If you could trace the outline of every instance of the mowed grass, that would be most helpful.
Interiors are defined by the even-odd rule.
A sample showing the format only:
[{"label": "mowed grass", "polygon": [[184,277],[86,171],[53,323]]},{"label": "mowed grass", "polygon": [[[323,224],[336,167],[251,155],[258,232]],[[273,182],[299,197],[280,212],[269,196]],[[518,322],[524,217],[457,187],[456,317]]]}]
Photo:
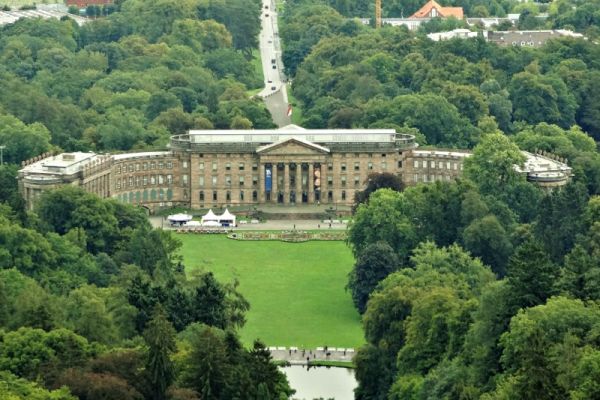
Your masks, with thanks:
[{"label": "mowed grass", "polygon": [[220,235],[177,235],[183,243],[181,253],[188,271],[199,268],[213,272],[220,282],[231,282],[235,277],[240,281],[239,290],[250,302],[251,308],[247,315],[247,323],[240,332],[243,343],[250,346],[254,339],[259,338],[268,346],[296,346],[300,348],[313,348],[321,346],[358,348],[364,341],[359,315],[353,306],[350,294],[343,289],[347,281],[347,275],[353,264],[353,257],[344,242],[321,242],[289,243],[270,241],[235,241]]}]

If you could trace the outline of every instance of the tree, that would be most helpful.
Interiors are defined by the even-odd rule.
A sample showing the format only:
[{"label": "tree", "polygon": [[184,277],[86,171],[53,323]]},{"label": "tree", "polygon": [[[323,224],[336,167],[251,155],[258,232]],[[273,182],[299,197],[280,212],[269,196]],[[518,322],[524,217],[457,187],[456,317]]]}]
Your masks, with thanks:
[{"label": "tree", "polygon": [[227,380],[232,368],[227,361],[227,350],[224,341],[224,336],[223,332],[216,328],[200,325],[202,326],[195,326],[191,340],[192,347],[184,361],[180,378],[183,385],[197,391],[200,395],[202,399],[210,400],[217,399],[223,399],[222,394],[228,390],[228,386],[234,383]]},{"label": "tree", "polygon": [[386,188],[401,192],[404,187],[402,180],[397,175],[390,173],[369,173],[367,180],[367,186],[364,190],[355,192],[353,210],[355,211],[359,204],[368,202],[369,196],[380,188]]},{"label": "tree", "polygon": [[386,242],[376,242],[365,247],[359,256],[350,274],[346,288],[350,289],[355,307],[361,314],[365,311],[367,302],[370,294],[381,280],[394,271],[399,268],[399,260],[393,249]]},{"label": "tree", "polygon": [[505,276],[505,267],[509,257],[512,253],[513,249],[507,233],[496,217],[492,215],[489,215],[474,221],[466,227],[463,233],[463,240],[466,249],[470,251],[475,256],[481,257],[484,263],[491,266],[493,271],[500,277]]},{"label": "tree", "polygon": [[152,388],[152,398],[155,400],[162,400],[166,399],[166,391],[173,381],[175,374],[173,366],[170,357],[172,353],[176,350],[175,335],[175,331],[168,320],[165,312],[161,306],[157,306],[144,332],[144,338],[148,348],[148,358],[146,366]]},{"label": "tree", "polygon": [[477,146],[473,149],[473,155],[465,160],[465,175],[479,186],[481,192],[485,194],[496,194],[501,190],[506,190],[506,187],[512,185],[525,179],[516,169],[516,167],[522,167],[525,160],[525,156],[521,152],[515,144],[511,142],[509,138],[500,133],[486,134]]},{"label": "tree", "polygon": [[361,254],[367,245],[380,241],[388,243],[400,258],[401,262],[407,259],[411,250],[417,242],[417,238],[410,213],[411,205],[403,193],[396,192],[390,189],[380,189],[371,195],[367,204],[361,204],[354,215],[354,219],[349,228],[348,240],[356,257]]},{"label": "tree", "polygon": [[547,299],[555,293],[554,284],[559,276],[559,270],[557,266],[552,263],[547,253],[541,244],[532,240],[529,240],[518,247],[509,261],[507,272],[509,283],[513,290],[513,300],[521,307],[530,307],[544,303]]},{"label": "tree", "polygon": [[46,127],[40,123],[34,123],[28,126],[15,117],[10,115],[0,115],[0,143],[6,147],[3,151],[3,159],[5,163],[11,163],[18,164],[26,160],[39,155],[44,152],[50,150],[50,133]]}]

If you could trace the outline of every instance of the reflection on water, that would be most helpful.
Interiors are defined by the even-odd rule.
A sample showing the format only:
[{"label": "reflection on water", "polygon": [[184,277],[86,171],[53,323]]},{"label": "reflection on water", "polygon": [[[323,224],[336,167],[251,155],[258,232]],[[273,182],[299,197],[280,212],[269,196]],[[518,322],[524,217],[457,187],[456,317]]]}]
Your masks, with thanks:
[{"label": "reflection on water", "polygon": [[321,398],[325,399],[346,400],[354,400],[354,395],[353,390],[356,388],[357,384],[354,374],[354,370],[345,368],[313,367],[309,369],[305,366],[291,366],[279,368],[287,375],[291,387],[297,391],[293,397],[293,399],[310,400]]}]

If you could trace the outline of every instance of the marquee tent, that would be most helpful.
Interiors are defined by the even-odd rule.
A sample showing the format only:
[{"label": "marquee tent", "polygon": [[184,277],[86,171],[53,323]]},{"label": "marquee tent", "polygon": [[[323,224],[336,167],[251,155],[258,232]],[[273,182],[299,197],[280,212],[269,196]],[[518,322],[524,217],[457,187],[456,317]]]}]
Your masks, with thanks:
[{"label": "marquee tent", "polygon": [[182,225],[192,220],[193,216],[192,215],[184,214],[175,214],[173,215],[168,215],[167,220],[173,225]]},{"label": "marquee tent", "polygon": [[211,208],[207,213],[207,214],[202,217],[201,220],[201,224],[204,226],[216,226],[211,224],[209,225],[206,223],[213,222],[219,223],[218,218],[213,212]]},{"label": "marquee tent", "polygon": [[235,226],[236,224],[236,217],[227,210],[229,209],[225,209],[224,213],[221,215],[217,217],[219,222],[224,226]]}]

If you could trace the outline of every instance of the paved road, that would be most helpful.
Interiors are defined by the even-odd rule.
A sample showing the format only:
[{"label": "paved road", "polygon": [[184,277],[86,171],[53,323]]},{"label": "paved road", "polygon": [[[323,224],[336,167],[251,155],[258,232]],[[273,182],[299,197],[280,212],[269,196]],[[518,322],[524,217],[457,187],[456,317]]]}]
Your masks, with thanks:
[{"label": "paved road", "polygon": [[291,124],[291,118],[287,115],[288,105],[287,90],[285,84],[286,77],[283,72],[283,64],[281,56],[281,46],[279,37],[275,4],[273,0],[263,0],[263,5],[261,17],[261,32],[259,36],[259,44],[264,78],[265,80],[265,87],[258,95],[264,99],[267,107],[272,114],[274,123],[280,127]]}]

